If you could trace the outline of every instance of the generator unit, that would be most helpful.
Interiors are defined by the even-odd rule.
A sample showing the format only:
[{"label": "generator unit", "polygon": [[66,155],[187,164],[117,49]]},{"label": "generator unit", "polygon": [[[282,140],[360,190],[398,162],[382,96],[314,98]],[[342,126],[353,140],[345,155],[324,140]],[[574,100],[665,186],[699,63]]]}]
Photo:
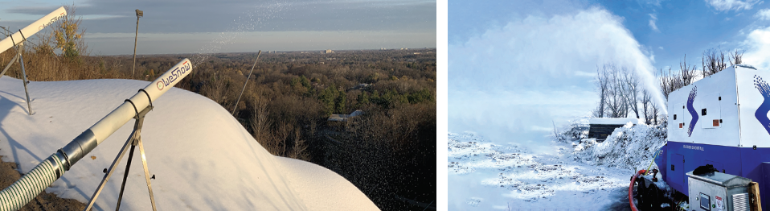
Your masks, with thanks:
[{"label": "generator unit", "polygon": [[[690,208],[700,207],[698,203],[701,192],[691,192],[695,185],[707,185],[702,181],[714,180],[713,185],[724,178],[738,176],[758,183],[760,193],[770,193],[770,118],[767,113],[770,109],[770,71],[757,69],[747,65],[735,65],[670,93],[668,97],[668,120],[667,124],[668,141],[655,160],[664,181],[677,192],[689,197]],[[686,174],[698,167],[712,165],[720,174],[714,178]],[[760,202],[765,210],[770,210],[770,197],[763,197]],[[703,192],[711,198],[708,200],[719,200]],[[734,200],[725,198],[722,203],[726,200]]]},{"label": "generator unit", "polygon": [[690,206],[689,210],[706,211],[749,211],[750,206],[749,201],[749,187],[752,181],[743,177],[716,172],[712,172],[707,174],[696,175],[692,172],[688,172],[688,189],[691,194],[689,196]]}]

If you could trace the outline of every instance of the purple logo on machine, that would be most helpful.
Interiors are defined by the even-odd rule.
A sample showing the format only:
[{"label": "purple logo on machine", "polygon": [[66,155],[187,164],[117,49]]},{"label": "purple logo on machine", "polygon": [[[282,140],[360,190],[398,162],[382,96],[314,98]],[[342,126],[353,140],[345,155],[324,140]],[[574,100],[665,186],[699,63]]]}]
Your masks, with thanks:
[{"label": "purple logo on machine", "polygon": [[755,86],[763,97],[764,99],[762,103],[755,112],[755,116],[767,132],[770,133],[770,119],[768,119],[767,115],[770,110],[770,86],[759,76],[754,75],[754,79],[755,78],[754,82]]},{"label": "purple logo on machine", "polygon": [[693,106],[694,99],[697,95],[697,86],[695,86],[691,91],[688,98],[687,105],[687,109],[690,114],[691,114],[692,118],[692,119],[689,125],[687,133],[688,133],[688,137],[690,137],[697,122],[699,117],[698,113],[695,110]]}]

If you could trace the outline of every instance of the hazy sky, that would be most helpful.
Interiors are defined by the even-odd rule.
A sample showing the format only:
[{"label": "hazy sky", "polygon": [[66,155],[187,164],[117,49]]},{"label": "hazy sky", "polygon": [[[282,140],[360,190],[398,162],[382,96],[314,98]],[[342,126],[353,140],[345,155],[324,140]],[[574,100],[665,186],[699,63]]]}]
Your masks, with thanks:
[{"label": "hazy sky", "polygon": [[550,141],[545,136],[551,133],[554,122],[559,125],[577,117],[588,116],[598,103],[594,80],[597,67],[610,62],[633,69],[647,75],[647,85],[656,86],[653,74],[658,69],[671,67],[676,71],[685,54],[689,63],[700,66],[701,54],[706,49],[714,48],[729,51],[737,49],[745,51],[744,62],[768,70],[770,65],[770,46],[770,5],[757,0],[737,1],[708,0],[704,1],[591,1],[586,0],[566,1],[504,1],[486,2],[450,0],[448,21],[449,55],[449,128],[450,132],[475,131],[496,141],[534,144]]},{"label": "hazy sky", "polygon": [[[162,0],[112,0],[108,1],[76,0],[77,14],[83,16],[83,25],[87,30],[86,39],[93,54],[132,54],[136,22],[135,9],[144,10],[144,15],[139,22],[139,54],[172,53],[248,52],[260,50],[296,50],[410,48],[436,47],[436,0],[297,0],[288,1],[272,0],[184,1]],[[54,0],[38,1],[0,0],[0,25],[9,26],[13,29],[22,27],[63,5],[71,5],[72,1]]]}]

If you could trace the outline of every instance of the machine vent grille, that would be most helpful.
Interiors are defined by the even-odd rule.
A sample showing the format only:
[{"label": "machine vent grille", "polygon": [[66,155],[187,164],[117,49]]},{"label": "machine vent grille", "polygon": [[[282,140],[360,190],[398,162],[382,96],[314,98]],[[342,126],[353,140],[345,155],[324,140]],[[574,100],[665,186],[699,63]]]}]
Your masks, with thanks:
[{"label": "machine vent grille", "polygon": [[733,205],[734,211],[748,211],[749,209],[747,205],[748,205],[747,197],[747,193],[744,193],[740,194],[735,194],[731,197],[733,197]]}]

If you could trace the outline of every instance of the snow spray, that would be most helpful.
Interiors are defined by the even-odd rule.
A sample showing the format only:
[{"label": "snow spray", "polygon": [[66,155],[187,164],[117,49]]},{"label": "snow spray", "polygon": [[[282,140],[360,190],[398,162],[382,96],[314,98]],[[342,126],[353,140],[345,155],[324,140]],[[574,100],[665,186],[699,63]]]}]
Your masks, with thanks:
[{"label": "snow spray", "polygon": [[206,45],[200,48],[196,54],[191,59],[196,64],[201,64],[208,58],[211,53],[219,52],[222,46],[231,43],[240,35],[248,31],[252,31],[260,26],[265,21],[275,18],[278,13],[283,11],[286,4],[282,3],[272,3],[258,8],[248,12],[244,15],[240,16],[236,19],[233,20],[229,30],[219,33],[219,36]]},{"label": "snow spray", "polygon": [[657,108],[661,110],[663,115],[667,115],[667,107],[666,101],[664,98],[663,93],[657,83],[657,78],[653,75],[651,71],[654,68],[650,66],[645,67],[645,66],[638,63],[637,68],[634,68],[636,72],[642,81],[642,84],[646,90],[650,93],[651,97]]}]

